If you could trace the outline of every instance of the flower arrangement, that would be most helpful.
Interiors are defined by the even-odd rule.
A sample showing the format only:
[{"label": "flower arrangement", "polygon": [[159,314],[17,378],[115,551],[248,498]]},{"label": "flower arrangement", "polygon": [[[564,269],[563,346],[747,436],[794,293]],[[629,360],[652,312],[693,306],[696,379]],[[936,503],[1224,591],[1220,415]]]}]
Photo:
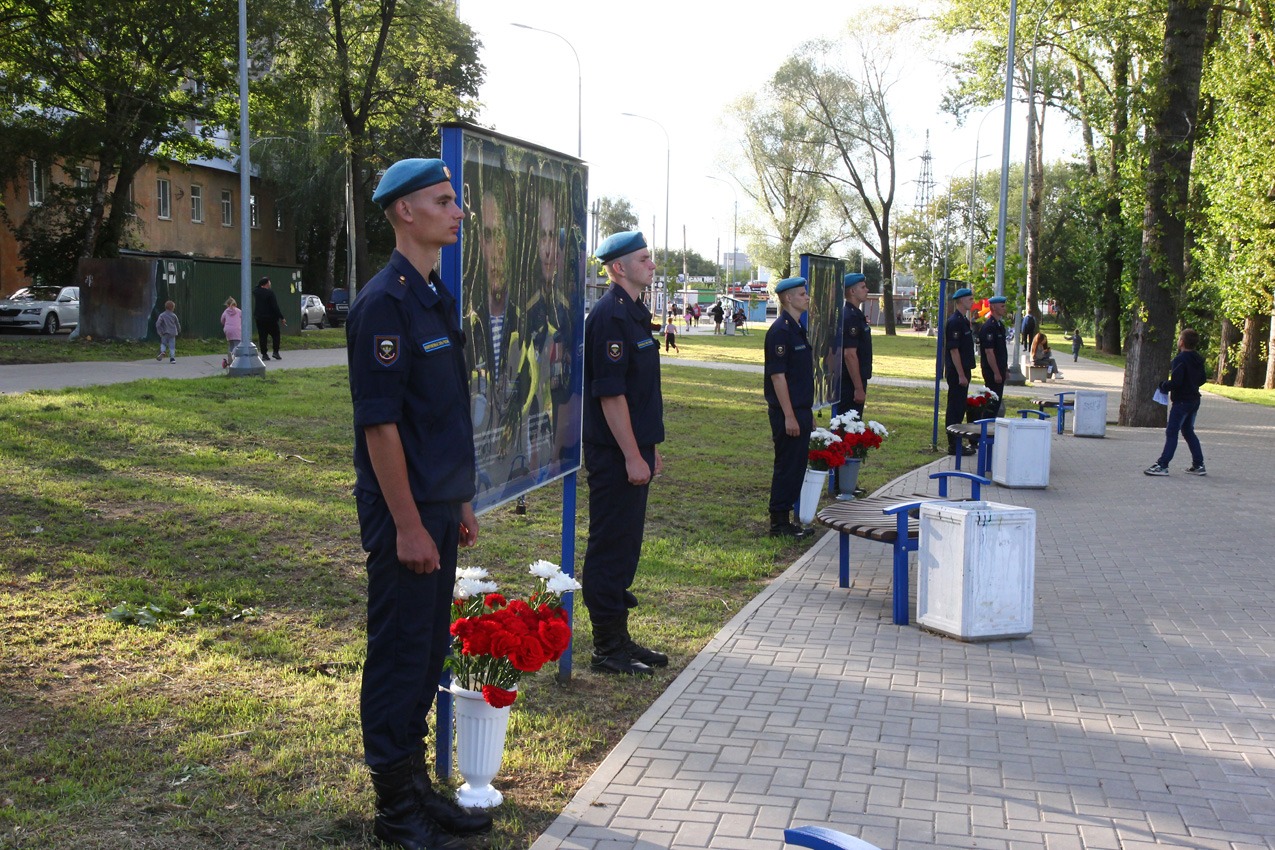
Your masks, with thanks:
[{"label": "flower arrangement", "polygon": [[827,429],[821,428],[815,428],[810,435],[808,447],[808,467],[813,470],[820,471],[825,471],[842,466],[846,459],[846,448],[840,436]]},{"label": "flower arrangement", "polygon": [[483,568],[458,568],[454,588],[450,632],[453,637],[452,652],[446,663],[459,687],[482,692],[485,701],[497,709],[510,705],[517,699],[516,685],[523,675],[537,672],[547,663],[558,660],[570,645],[572,634],[567,615],[562,605],[564,595],[582,587],[577,581],[563,573],[558,565],[542,560],[532,564],[528,572],[537,578],[538,588],[527,600],[505,598]]},{"label": "flower arrangement", "polygon": [[976,408],[985,406],[999,401],[999,395],[985,386],[978,388],[974,388],[967,397],[967,406],[971,408]]},{"label": "flower arrangement", "polygon": [[864,422],[856,411],[850,410],[831,419],[830,426],[831,432],[839,436],[843,446],[843,452],[846,457],[862,460],[867,457],[869,450],[881,447],[884,439],[889,436],[889,432],[881,423],[871,420]]}]

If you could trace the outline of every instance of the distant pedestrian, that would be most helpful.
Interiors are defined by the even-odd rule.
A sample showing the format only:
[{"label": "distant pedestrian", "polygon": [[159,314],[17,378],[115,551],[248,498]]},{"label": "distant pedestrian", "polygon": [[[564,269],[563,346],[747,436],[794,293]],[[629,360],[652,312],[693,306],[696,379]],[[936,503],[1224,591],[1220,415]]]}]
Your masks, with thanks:
[{"label": "distant pedestrian", "polygon": [[694,307],[694,326],[698,328],[701,316],[703,311],[701,306],[697,303]]},{"label": "distant pedestrian", "polygon": [[156,331],[160,338],[160,350],[156,360],[161,362],[167,350],[170,363],[175,363],[175,341],[181,330],[180,321],[175,312],[175,302],[170,300],[165,302],[165,310],[157,318],[155,323]]},{"label": "distant pedestrian", "polygon": [[1083,345],[1083,340],[1081,332],[1077,329],[1073,330],[1071,341],[1071,345],[1073,357],[1073,362],[1078,362],[1078,355]]},{"label": "distant pedestrian", "polygon": [[271,287],[271,280],[267,277],[262,277],[254,290],[253,315],[257,328],[259,342],[258,346],[263,360],[267,359],[267,339],[272,342],[274,359],[281,360],[280,351],[280,321],[285,327],[287,323],[280,309],[276,296]]},{"label": "distant pedestrian", "polygon": [[677,329],[675,317],[670,315],[667,320],[664,330],[665,338],[665,346],[664,350],[666,354],[671,346],[679,355],[681,353],[676,341]]},{"label": "distant pedestrian", "polygon": [[746,324],[746,314],[742,307],[736,309],[733,316],[733,319],[737,333],[743,335],[747,335]]},{"label": "distant pedestrian", "polygon": [[685,328],[688,333],[690,332],[694,318],[694,311],[693,307],[688,306],[684,312]]},{"label": "distant pedestrian", "polygon": [[1193,428],[1201,402],[1200,388],[1207,380],[1204,361],[1197,351],[1199,336],[1195,330],[1187,328],[1181,332],[1178,342],[1179,354],[1172,360],[1170,378],[1159,386],[1160,391],[1168,395],[1170,404],[1166,429],[1165,445],[1157,462],[1143,472],[1151,476],[1168,476],[1168,467],[1175,453],[1179,434],[1185,439],[1192,458],[1192,465],[1185,471],[1190,475],[1205,476],[1206,472],[1201,446]]},{"label": "distant pedestrian", "polygon": [[225,368],[232,362],[235,355],[235,351],[242,339],[242,313],[234,297],[228,297],[225,303],[225,309],[221,315],[220,320],[228,345],[228,354],[221,365]]},{"label": "distant pedestrian", "polygon": [[714,320],[714,334],[716,335],[724,332],[722,324],[725,313],[721,303],[717,301],[711,309],[710,312]]}]

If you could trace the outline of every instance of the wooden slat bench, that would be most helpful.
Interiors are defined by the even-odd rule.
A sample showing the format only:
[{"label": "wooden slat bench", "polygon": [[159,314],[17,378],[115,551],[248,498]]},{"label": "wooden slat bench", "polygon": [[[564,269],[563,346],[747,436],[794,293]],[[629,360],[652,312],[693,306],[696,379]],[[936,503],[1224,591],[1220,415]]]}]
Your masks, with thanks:
[{"label": "wooden slat bench", "polygon": [[930,474],[930,479],[939,481],[939,497],[878,496],[860,500],[831,503],[817,514],[818,522],[840,533],[839,550],[839,587],[850,588],[850,536],[891,544],[893,548],[893,620],[896,625],[909,624],[909,554],[917,549],[919,537],[919,508],[924,502],[946,500],[949,478],[962,478],[972,481],[972,499],[979,499],[982,485],[992,483],[986,477],[966,472],[946,471]]}]

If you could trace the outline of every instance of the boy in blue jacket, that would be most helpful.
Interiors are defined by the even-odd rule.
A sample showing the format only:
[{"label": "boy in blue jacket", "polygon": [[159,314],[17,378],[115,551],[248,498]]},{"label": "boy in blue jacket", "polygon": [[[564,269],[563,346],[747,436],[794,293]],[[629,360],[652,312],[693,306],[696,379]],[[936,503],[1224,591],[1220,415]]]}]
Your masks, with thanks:
[{"label": "boy in blue jacket", "polygon": [[1204,477],[1206,470],[1200,444],[1194,430],[1194,424],[1201,401],[1200,387],[1206,382],[1205,363],[1196,350],[1200,337],[1194,329],[1186,328],[1181,333],[1178,343],[1179,354],[1172,360],[1170,379],[1160,384],[1160,390],[1169,396],[1170,402],[1165,445],[1158,461],[1144,471],[1146,475],[1166,477],[1169,473],[1168,466],[1176,450],[1179,432],[1184,438],[1191,453],[1192,464],[1185,472]]}]

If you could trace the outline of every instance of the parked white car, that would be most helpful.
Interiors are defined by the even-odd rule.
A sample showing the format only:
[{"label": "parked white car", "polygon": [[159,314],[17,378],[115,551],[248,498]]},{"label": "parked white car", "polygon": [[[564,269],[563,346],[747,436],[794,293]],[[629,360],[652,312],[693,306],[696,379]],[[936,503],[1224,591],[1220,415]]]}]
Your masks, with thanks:
[{"label": "parked white car", "polygon": [[21,328],[36,329],[46,334],[55,334],[62,328],[75,327],[79,322],[79,287],[38,285],[18,290],[4,300],[0,300],[0,328]]},{"label": "parked white car", "polygon": [[326,308],[321,299],[317,295],[301,294],[301,321],[300,328],[304,330],[311,326],[315,326],[319,329],[324,329],[327,317]]}]

